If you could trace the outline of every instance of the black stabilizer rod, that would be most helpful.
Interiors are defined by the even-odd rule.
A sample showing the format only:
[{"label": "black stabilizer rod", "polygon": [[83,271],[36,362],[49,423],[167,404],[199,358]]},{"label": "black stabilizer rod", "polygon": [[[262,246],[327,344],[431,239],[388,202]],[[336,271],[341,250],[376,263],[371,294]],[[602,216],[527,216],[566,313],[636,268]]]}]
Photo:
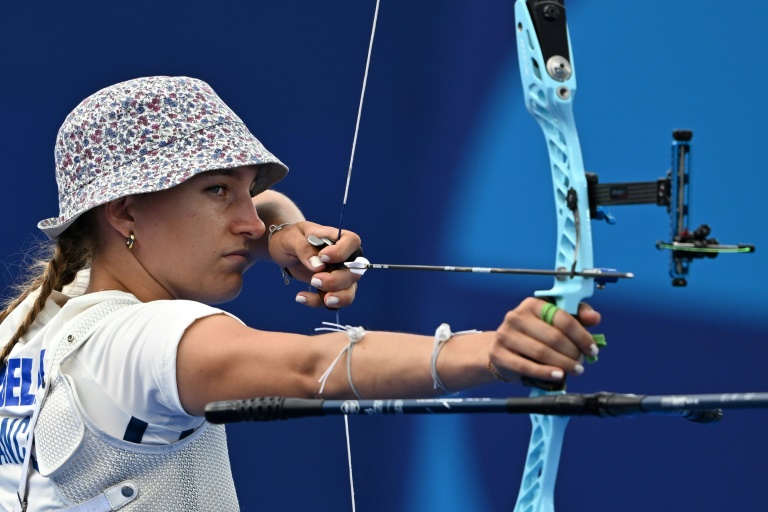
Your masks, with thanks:
[{"label": "black stabilizer rod", "polygon": [[245,421],[255,421],[260,422],[318,416],[324,416],[328,413],[323,410],[324,400],[277,397],[264,397],[242,400],[234,400],[209,403],[205,409],[205,418],[212,423],[229,423]]},{"label": "black stabilizer rod", "polygon": [[214,402],[206,405],[205,416],[210,423],[229,423],[245,421],[269,421],[332,415],[427,414],[503,413],[512,414],[534,414],[572,416],[633,416],[646,414],[678,416],[698,423],[715,423],[722,418],[722,408],[768,408],[768,393],[649,396],[601,392],[593,394],[558,394],[535,397],[498,399],[490,398],[391,399],[385,400],[331,400],[269,397]]}]

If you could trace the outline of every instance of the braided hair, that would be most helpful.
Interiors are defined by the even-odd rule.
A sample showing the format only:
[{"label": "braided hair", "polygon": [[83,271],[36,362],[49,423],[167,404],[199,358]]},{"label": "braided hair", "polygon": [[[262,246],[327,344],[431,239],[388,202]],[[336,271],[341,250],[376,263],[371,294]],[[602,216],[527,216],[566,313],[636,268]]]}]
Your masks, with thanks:
[{"label": "braided hair", "polygon": [[52,246],[52,256],[47,260],[43,259],[32,264],[27,281],[19,286],[17,296],[8,300],[0,316],[0,324],[31,294],[39,290],[39,293],[26,317],[9,340],[5,344],[0,353],[0,367],[5,364],[13,348],[28,330],[44,307],[47,300],[53,291],[61,291],[63,287],[73,282],[78,271],[88,266],[96,246],[95,216],[89,211],[82,215],[67,229],[61,234]]}]

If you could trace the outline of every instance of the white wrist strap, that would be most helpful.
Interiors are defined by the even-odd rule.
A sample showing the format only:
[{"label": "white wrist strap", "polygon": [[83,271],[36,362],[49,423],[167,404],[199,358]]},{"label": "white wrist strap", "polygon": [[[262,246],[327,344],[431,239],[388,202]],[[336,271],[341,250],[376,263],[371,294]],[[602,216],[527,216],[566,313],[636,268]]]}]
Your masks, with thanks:
[{"label": "white wrist strap", "polygon": [[435,330],[434,342],[430,368],[431,373],[434,385],[434,389],[439,389],[448,394],[456,394],[447,388],[440,378],[437,369],[437,361],[439,353],[443,347],[453,336],[481,332],[477,330],[468,330],[452,333],[449,324],[443,323]]}]

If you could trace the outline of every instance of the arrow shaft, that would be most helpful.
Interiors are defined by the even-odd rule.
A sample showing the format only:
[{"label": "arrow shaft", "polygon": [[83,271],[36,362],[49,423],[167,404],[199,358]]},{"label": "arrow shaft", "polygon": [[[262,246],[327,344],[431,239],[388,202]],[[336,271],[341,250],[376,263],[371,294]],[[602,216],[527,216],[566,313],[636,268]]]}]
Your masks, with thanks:
[{"label": "arrow shaft", "polygon": [[635,276],[631,273],[617,272],[616,271],[599,269],[586,269],[582,271],[573,272],[566,270],[531,269],[513,268],[478,267],[462,266],[417,265],[405,264],[363,264],[355,262],[349,262],[345,263],[346,268],[365,269],[375,269],[398,270],[452,272],[528,275],[540,275],[570,277],[575,276],[584,277],[625,278],[631,278]]}]

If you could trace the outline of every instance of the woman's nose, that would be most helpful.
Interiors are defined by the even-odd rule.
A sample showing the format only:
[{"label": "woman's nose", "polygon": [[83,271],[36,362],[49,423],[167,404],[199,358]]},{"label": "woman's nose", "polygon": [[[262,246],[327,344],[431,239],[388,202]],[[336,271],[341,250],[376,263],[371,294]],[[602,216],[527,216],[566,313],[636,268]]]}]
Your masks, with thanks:
[{"label": "woman's nose", "polygon": [[234,226],[234,229],[237,234],[243,234],[249,236],[249,238],[259,238],[266,232],[266,227],[255,208],[249,197],[246,203],[240,209],[240,215]]}]

